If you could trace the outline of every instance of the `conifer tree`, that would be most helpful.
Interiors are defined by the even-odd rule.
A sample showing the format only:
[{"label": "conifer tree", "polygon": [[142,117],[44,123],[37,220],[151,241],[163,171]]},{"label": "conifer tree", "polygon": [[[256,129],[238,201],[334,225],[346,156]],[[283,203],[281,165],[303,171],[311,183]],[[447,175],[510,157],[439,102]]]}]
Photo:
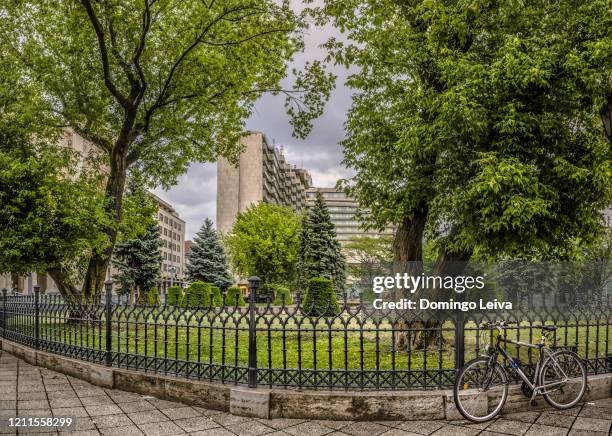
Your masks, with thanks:
[{"label": "conifer tree", "polygon": [[327,207],[320,192],[317,192],[315,203],[304,216],[300,236],[300,245],[298,265],[300,288],[304,288],[307,281],[312,278],[319,277],[329,278],[333,281],[336,292],[343,292],[346,279],[346,262],[339,243],[336,238],[336,232]]},{"label": "conifer tree", "polygon": [[229,272],[228,262],[226,254],[211,220],[207,218],[194,239],[194,244],[187,258],[187,275],[190,280],[209,283],[223,289],[227,288],[234,282]]},{"label": "conifer tree", "polygon": [[120,284],[120,292],[124,293],[128,293],[133,296],[135,292],[147,292],[154,288],[159,282],[161,260],[160,248],[162,244],[158,225],[155,223],[149,226],[145,234],[138,238],[124,240],[116,244],[113,257],[113,265],[119,272],[112,277]]}]

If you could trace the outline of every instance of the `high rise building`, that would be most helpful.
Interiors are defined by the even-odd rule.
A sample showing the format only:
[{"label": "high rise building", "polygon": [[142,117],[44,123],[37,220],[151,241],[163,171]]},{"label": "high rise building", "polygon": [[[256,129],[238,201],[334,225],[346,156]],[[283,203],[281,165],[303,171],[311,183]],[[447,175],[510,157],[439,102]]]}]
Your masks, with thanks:
[{"label": "high rise building", "polygon": [[270,144],[264,134],[260,132],[251,132],[239,140],[245,149],[240,155],[238,165],[234,165],[224,158],[219,159],[217,165],[217,230],[223,233],[231,231],[237,215],[247,210],[249,206],[262,202],[290,207],[297,211],[302,210],[306,204],[306,189],[312,185],[312,179],[307,171],[290,165],[286,160],[281,150]]},{"label": "high rise building", "polygon": [[157,204],[158,209],[156,214],[156,218],[160,228],[160,237],[162,241],[161,252],[162,259],[161,270],[161,292],[165,293],[168,287],[175,284],[180,285],[184,284],[185,280],[185,221],[180,218],[174,207],[164,200],[153,194],[151,194]]},{"label": "high rise building", "polygon": [[354,237],[367,235],[369,236],[393,235],[393,226],[387,226],[383,232],[379,232],[372,230],[364,231],[360,228],[360,224],[356,216],[359,205],[355,199],[348,197],[344,192],[334,188],[324,187],[312,187],[307,190],[307,204],[309,208],[313,205],[318,191],[322,194],[323,199],[329,210],[331,220],[335,227],[338,240],[343,247]]}]

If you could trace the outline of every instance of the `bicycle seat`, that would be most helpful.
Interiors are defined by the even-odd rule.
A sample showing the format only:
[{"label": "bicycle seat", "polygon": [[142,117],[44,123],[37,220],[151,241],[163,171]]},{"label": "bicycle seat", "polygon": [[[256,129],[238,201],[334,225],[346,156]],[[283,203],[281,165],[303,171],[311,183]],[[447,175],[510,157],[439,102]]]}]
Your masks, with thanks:
[{"label": "bicycle seat", "polygon": [[557,326],[553,326],[547,325],[541,327],[543,331],[553,331],[557,330]]}]

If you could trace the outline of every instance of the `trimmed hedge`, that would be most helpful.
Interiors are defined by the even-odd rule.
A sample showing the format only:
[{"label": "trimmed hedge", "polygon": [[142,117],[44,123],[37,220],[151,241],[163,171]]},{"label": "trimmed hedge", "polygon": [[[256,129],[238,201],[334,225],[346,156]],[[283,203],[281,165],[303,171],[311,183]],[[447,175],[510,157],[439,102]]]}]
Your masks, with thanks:
[{"label": "trimmed hedge", "polygon": [[205,282],[192,282],[187,289],[185,294],[183,307],[194,309],[199,307],[203,308],[207,308],[211,307],[211,295],[213,296],[212,307],[220,307],[222,303],[222,299],[219,287],[217,287]]},{"label": "trimmed hedge", "polygon": [[[220,288],[214,285],[211,285],[210,288],[213,298],[213,307],[221,307],[223,302],[222,300],[222,296]],[[210,307],[211,302],[210,301],[210,296],[208,296],[207,302],[205,306],[203,307]]]},{"label": "trimmed hedge", "polygon": [[180,286],[172,286],[168,288],[167,299],[167,305],[182,305],[183,295],[182,290]]},{"label": "trimmed hedge", "polygon": [[160,305],[160,297],[157,288],[153,288],[148,291],[143,292],[141,291],[138,296],[137,301],[137,305],[144,305],[153,306]]},{"label": "trimmed hedge", "polygon": [[339,307],[334,289],[332,280],[320,277],[316,277],[308,280],[308,285],[303,304],[303,310],[309,315],[332,316],[339,312]]},{"label": "trimmed hedge", "polygon": [[246,303],[241,292],[241,288],[234,286],[227,289],[226,298],[225,300],[226,306],[232,307],[237,305],[238,306],[245,306]]},{"label": "trimmed hedge", "polygon": [[290,291],[287,287],[280,285],[275,285],[275,298],[273,304],[276,305],[281,305],[283,304],[288,305],[293,303],[292,296]]}]

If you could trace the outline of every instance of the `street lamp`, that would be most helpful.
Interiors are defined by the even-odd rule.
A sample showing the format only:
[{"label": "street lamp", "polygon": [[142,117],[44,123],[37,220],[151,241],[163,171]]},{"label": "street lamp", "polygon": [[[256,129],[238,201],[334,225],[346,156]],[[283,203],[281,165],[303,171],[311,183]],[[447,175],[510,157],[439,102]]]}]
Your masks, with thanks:
[{"label": "street lamp", "polygon": [[176,267],[174,266],[170,266],[168,267],[168,271],[170,274],[170,285],[172,288],[173,284],[174,275],[176,272]]}]

